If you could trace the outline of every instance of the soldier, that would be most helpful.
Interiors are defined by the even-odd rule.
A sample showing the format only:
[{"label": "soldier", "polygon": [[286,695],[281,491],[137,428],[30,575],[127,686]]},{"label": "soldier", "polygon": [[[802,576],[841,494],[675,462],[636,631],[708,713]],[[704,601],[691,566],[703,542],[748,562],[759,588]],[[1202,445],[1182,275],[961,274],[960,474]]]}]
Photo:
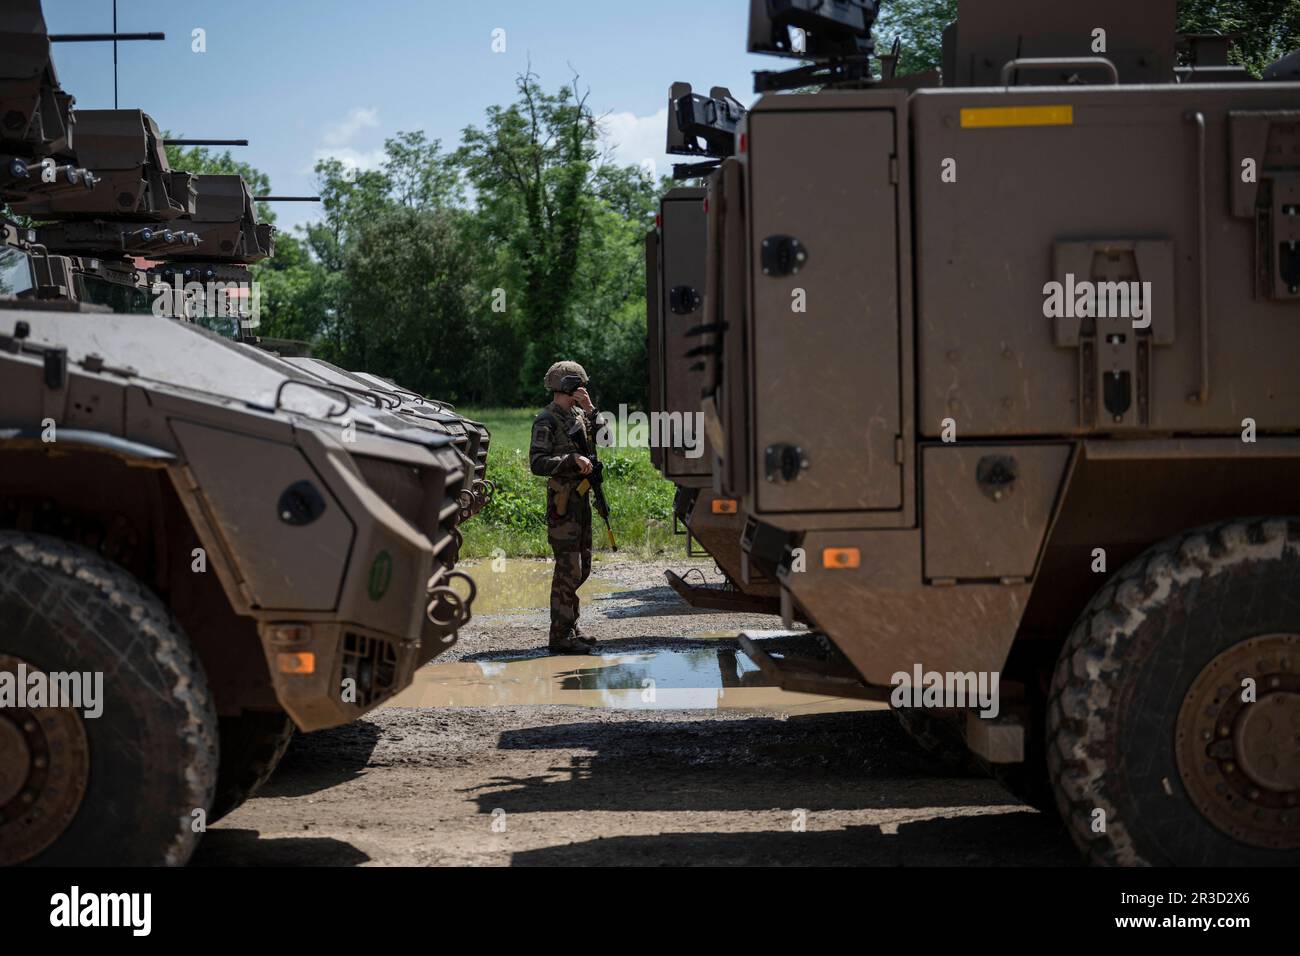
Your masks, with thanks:
[{"label": "soldier", "polygon": [[547,478],[547,517],[548,537],[555,559],[551,596],[551,618],[548,647],[552,653],[595,653],[596,641],[584,636],[578,628],[579,604],[577,589],[590,576],[592,557],[592,508],[589,482],[583,479],[593,472],[593,462],[580,452],[575,436],[578,429],[585,429],[588,448],[594,448],[597,432],[606,424],[594,407],[586,389],[589,377],[577,362],[563,361],[555,363],[547,372],[543,384],[553,392],[553,400],[535,417],[530,446],[530,466],[533,473]]}]

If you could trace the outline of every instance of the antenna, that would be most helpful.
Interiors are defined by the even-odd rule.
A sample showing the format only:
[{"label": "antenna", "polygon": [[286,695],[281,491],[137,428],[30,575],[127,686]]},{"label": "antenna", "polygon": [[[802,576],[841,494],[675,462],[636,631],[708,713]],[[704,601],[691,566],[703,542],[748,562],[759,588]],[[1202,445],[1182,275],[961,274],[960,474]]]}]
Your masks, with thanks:
[{"label": "antenna", "polygon": [[98,42],[111,40],[113,44],[114,82],[114,109],[118,109],[118,42],[142,40],[149,41],[165,41],[165,32],[121,33],[117,32],[117,0],[113,0],[113,31],[109,33],[93,33],[49,34],[48,38],[50,42]]},{"label": "antenna", "polygon": [[178,138],[169,138],[163,140],[164,145],[171,146],[247,146],[250,142],[246,139],[200,139]]}]

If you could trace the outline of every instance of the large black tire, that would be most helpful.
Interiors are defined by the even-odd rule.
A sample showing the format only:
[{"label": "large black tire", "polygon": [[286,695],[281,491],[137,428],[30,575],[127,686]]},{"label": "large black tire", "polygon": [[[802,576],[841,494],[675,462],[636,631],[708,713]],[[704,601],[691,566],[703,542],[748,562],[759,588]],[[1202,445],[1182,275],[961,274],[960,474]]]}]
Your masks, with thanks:
[{"label": "large black tire", "polygon": [[[89,550],[44,535],[0,531],[0,656],[46,672],[97,672],[102,674],[102,714],[92,718],[73,708],[0,709],[0,729],[9,744],[0,751],[8,769],[10,802],[0,810],[0,860],[56,865],[183,865],[200,839],[194,823],[210,808],[217,767],[217,720],[204,673],[185,636],[165,606],[129,573]],[[57,828],[41,815],[44,810],[56,811]]]},{"label": "large black tire", "polygon": [[220,717],[219,722],[220,746],[220,762],[215,794],[208,822],[215,822],[239,807],[270,778],[287,749],[295,729],[292,719],[282,711],[245,711],[240,716]]},{"label": "large black tire", "polygon": [[[1244,804],[1228,784],[1216,790],[1213,774],[1222,765],[1229,781],[1245,781],[1246,765],[1215,757],[1216,735],[1193,721],[1216,725],[1220,706],[1240,720],[1255,720],[1242,708],[1265,707],[1265,692],[1279,713],[1295,713],[1300,654],[1288,655],[1300,627],[1300,518],[1258,518],[1236,520],[1193,530],[1155,546],[1122,568],[1094,597],[1072,630],[1054,673],[1048,712],[1048,763],[1059,809],[1076,843],[1091,863],[1110,865],[1300,865],[1300,810],[1286,815],[1287,788],[1263,794],[1280,808],[1257,816],[1260,789]],[[1267,842],[1237,838],[1210,817],[1241,813],[1244,827],[1264,826]],[[1240,703],[1242,680],[1253,671],[1275,675],[1261,682],[1259,703]],[[1268,718],[1266,740],[1283,756],[1295,747],[1295,738]],[[1217,673],[1219,663],[1245,651],[1249,663]],[[1261,640],[1275,642],[1268,658],[1254,650]]]}]

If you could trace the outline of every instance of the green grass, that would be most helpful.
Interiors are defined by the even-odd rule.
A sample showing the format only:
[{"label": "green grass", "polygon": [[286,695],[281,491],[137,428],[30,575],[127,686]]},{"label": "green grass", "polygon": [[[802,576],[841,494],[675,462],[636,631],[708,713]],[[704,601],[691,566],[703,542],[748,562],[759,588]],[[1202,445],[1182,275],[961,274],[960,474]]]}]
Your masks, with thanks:
[{"label": "green grass", "polygon": [[[464,526],[463,557],[488,557],[499,547],[508,556],[550,556],[545,524],[545,480],[530,473],[527,456],[532,422],[537,409],[497,408],[457,408],[460,413],[485,424],[492,433],[486,477],[496,484],[496,492],[487,507]],[[641,558],[684,552],[683,539],[672,534],[672,505],[675,488],[652,467],[648,448],[600,448],[600,458],[605,464],[605,488],[620,554]],[[593,514],[593,542],[598,555],[609,553],[602,520]]]}]

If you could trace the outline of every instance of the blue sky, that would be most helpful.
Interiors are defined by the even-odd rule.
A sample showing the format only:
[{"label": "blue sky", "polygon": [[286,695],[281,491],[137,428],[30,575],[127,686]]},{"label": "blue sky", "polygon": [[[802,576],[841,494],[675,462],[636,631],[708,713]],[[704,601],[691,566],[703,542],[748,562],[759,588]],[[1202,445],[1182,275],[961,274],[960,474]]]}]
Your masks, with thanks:
[{"label": "blue sky", "polygon": [[[578,70],[597,114],[606,114],[607,139],[619,160],[637,165],[650,157],[665,174],[670,163],[663,153],[668,85],[679,79],[700,90],[724,84],[745,104],[752,102],[752,70],[780,68],[782,62],[745,53],[748,0],[363,0],[207,0],[118,0],[119,31],[165,31],[166,41],[119,44],[119,105],[143,108],[174,134],[251,140],[235,154],[268,173],[277,193],[300,194],[313,192],[312,166],[318,157],[331,154],[349,162],[373,166],[386,138],[399,130],[420,129],[454,147],[465,125],[481,123],[487,106],[513,100],[515,76],[530,62],[546,87],[554,89]],[[61,82],[83,109],[112,107],[112,44],[57,44],[54,59]],[[50,32],[98,32],[112,29],[112,0],[43,0]],[[313,216],[313,205],[285,204],[277,208],[279,226],[286,228]],[[193,29],[206,30],[207,53],[191,51]],[[506,52],[492,52],[492,33],[504,29]]]}]

